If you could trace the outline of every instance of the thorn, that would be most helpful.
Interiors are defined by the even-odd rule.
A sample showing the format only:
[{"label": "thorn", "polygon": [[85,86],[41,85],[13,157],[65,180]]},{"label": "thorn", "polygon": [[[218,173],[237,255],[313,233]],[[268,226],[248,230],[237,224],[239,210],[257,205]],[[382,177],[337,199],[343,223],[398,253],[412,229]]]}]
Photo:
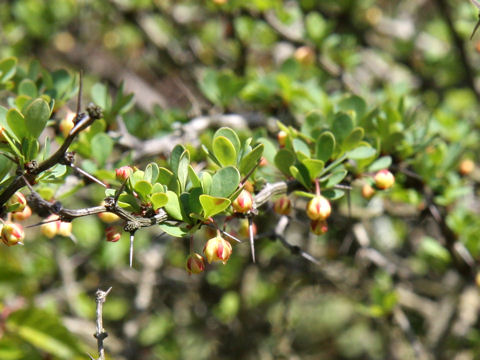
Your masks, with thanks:
[{"label": "thorn", "polygon": [[82,174],[84,176],[98,184],[106,188],[107,188],[107,185],[106,185],[98,179],[96,178],[92,175],[80,168],[73,164],[69,165],[75,170]]},{"label": "thorn", "polygon": [[91,360],[95,360],[94,356],[93,358],[92,355],[91,356],[88,352],[87,354]]},{"label": "thorn", "polygon": [[77,245],[77,240],[75,236],[72,234],[71,233],[69,237],[75,245],[76,243]]},{"label": "thorn", "polygon": [[253,263],[255,263],[255,253],[254,242],[253,225],[253,221],[252,217],[248,217],[249,227],[249,238],[251,250],[252,258]]},{"label": "thorn", "polygon": [[134,242],[134,234],[133,231],[130,235],[130,260],[129,264],[131,269],[133,264],[133,260]]},{"label": "thorn", "polygon": [[58,219],[54,219],[46,221],[42,221],[32,225],[25,226],[24,228],[27,229],[25,228],[30,228],[43,225],[44,224],[50,223],[52,222],[61,221],[59,217]]}]

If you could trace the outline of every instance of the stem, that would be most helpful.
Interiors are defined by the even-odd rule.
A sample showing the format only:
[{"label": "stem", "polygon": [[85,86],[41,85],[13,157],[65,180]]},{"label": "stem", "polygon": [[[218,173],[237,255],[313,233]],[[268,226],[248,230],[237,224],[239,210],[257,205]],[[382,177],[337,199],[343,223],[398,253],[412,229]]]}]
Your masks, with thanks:
[{"label": "stem", "polygon": [[103,341],[109,334],[104,330],[103,325],[103,304],[105,303],[107,295],[108,295],[112,288],[111,286],[107,291],[103,291],[98,289],[96,293],[96,332],[93,336],[97,339],[98,351],[98,356],[99,354],[98,360],[105,360],[105,353]]}]

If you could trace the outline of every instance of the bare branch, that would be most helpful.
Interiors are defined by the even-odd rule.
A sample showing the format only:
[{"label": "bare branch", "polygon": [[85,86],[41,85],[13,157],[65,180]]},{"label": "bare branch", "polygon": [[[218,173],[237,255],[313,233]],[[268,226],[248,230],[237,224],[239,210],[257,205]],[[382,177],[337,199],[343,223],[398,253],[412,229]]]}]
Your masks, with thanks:
[{"label": "bare branch", "polygon": [[112,288],[111,286],[107,291],[103,291],[98,289],[96,293],[96,332],[93,336],[97,339],[98,351],[99,356],[97,360],[105,360],[105,353],[103,341],[109,334],[104,330],[103,325],[103,304],[105,303],[107,295],[108,295]]}]

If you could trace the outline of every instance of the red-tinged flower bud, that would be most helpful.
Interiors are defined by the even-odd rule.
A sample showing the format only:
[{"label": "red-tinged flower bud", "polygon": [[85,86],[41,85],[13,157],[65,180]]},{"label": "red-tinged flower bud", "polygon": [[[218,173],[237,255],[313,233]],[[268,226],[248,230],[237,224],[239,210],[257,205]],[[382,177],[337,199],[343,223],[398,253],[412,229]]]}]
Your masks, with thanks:
[{"label": "red-tinged flower bud", "polygon": [[[45,219],[46,222],[40,226],[42,234],[50,239],[57,235],[59,235],[67,237],[71,236],[72,230],[72,222],[64,222],[59,219],[58,215],[53,214]],[[51,221],[55,219],[57,221]]]},{"label": "red-tinged flower bud", "polygon": [[200,254],[196,253],[193,253],[188,256],[186,263],[186,269],[189,274],[198,274],[204,271],[205,269],[205,264],[204,259]]},{"label": "red-tinged flower bud", "polygon": [[245,190],[242,190],[235,200],[231,203],[235,211],[241,213],[245,213],[251,210],[253,206],[253,198],[251,193]]},{"label": "red-tinged flower bud", "polygon": [[276,213],[282,215],[289,215],[291,211],[291,201],[287,196],[283,196],[275,201],[273,208]]},{"label": "red-tinged flower bud", "polygon": [[7,207],[12,208],[11,212],[12,211],[16,212],[20,212],[24,210],[24,209],[27,204],[25,197],[21,192],[17,192],[8,200],[7,205]]},{"label": "red-tinged flower bud", "polygon": [[214,261],[222,261],[224,265],[228,260],[232,252],[232,247],[230,243],[224,239],[218,234],[217,236],[208,240],[204,247],[203,251],[207,259],[208,263],[212,263]]},{"label": "red-tinged flower bud", "polygon": [[374,177],[375,185],[378,189],[385,190],[390,188],[394,185],[395,179],[393,174],[389,171],[385,169],[377,172]]},{"label": "red-tinged flower bud", "polygon": [[20,212],[14,212],[12,215],[13,219],[16,221],[22,221],[27,219],[32,215],[32,211],[30,207],[28,205]]},{"label": "red-tinged flower bud", "polygon": [[68,111],[67,115],[60,121],[59,127],[60,131],[65,138],[67,137],[75,125],[74,122],[75,116],[76,118],[76,113],[72,112],[73,111]]},{"label": "red-tinged flower bud", "polygon": [[260,159],[259,166],[259,167],[263,167],[269,164],[268,163],[268,162],[266,158],[262,156]]},{"label": "red-tinged flower bud", "polygon": [[22,242],[24,238],[24,233],[23,229],[20,224],[12,223],[5,223],[2,228],[1,233],[2,240],[5,245],[10,246],[17,245],[17,244]]},{"label": "red-tinged flower bud", "polygon": [[106,240],[110,242],[116,242],[121,238],[121,234],[120,233],[115,227],[111,226],[110,226],[105,229],[106,236]]},{"label": "red-tinged flower bud", "polygon": [[308,202],[306,211],[308,217],[312,220],[324,220],[330,216],[331,212],[331,206],[329,201],[325,197],[318,195],[313,198]]},{"label": "red-tinged flower bud", "polygon": [[117,180],[121,181],[122,182],[126,181],[133,172],[133,169],[129,166],[123,166],[115,170]]},{"label": "red-tinged flower bud", "polygon": [[475,163],[470,159],[465,159],[460,162],[458,170],[461,175],[464,176],[471,174],[475,168]]},{"label": "red-tinged flower bud", "polygon": [[65,222],[61,221],[58,227],[57,234],[62,236],[69,237],[71,236],[72,230],[72,223],[70,222]]},{"label": "red-tinged flower bud", "polygon": [[[250,234],[249,233],[249,223],[248,219],[241,219],[240,222],[240,224],[238,232],[241,237],[244,237],[249,238]],[[252,224],[253,236],[256,236],[257,232],[257,227],[255,223],[253,222]]]},{"label": "red-tinged flower bud", "polygon": [[371,198],[375,193],[375,189],[369,184],[364,184],[362,187],[361,193],[363,198],[367,199],[367,200]]},{"label": "red-tinged flower bud", "polygon": [[324,220],[312,220],[310,224],[310,228],[313,233],[317,235],[321,235],[325,234],[328,230],[328,225],[326,221]]},{"label": "red-tinged flower bud", "polygon": [[277,139],[280,147],[281,148],[285,147],[286,143],[286,139],[288,135],[285,131],[281,130],[277,135]]}]

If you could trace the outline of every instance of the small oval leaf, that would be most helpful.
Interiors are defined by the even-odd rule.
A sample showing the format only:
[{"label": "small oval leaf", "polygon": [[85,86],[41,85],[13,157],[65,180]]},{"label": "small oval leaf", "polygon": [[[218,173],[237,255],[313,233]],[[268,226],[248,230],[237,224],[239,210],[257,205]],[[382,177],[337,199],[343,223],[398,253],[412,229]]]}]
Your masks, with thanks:
[{"label": "small oval leaf", "polygon": [[234,146],[229,139],[223,136],[219,136],[214,139],[212,144],[213,152],[215,156],[221,164],[223,166],[236,165],[237,159],[237,152]]}]

